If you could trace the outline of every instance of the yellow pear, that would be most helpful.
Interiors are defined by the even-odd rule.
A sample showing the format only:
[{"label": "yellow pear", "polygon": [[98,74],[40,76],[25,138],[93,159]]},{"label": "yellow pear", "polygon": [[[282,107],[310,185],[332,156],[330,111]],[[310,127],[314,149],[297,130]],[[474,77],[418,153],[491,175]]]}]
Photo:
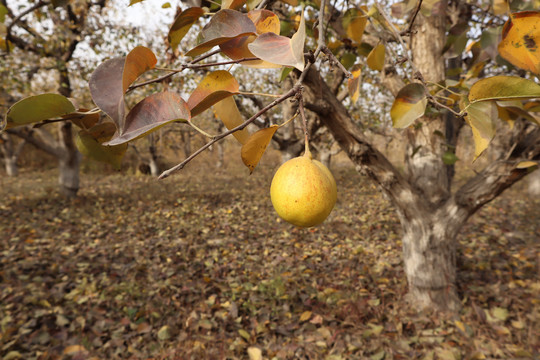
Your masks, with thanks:
[{"label": "yellow pear", "polygon": [[337,189],[335,180],[328,168],[318,161],[312,159],[309,150],[305,155],[289,160],[280,166],[273,178],[270,191],[272,204],[280,217],[291,224],[301,227],[309,227],[317,225],[323,222],[331,212],[337,200]]}]

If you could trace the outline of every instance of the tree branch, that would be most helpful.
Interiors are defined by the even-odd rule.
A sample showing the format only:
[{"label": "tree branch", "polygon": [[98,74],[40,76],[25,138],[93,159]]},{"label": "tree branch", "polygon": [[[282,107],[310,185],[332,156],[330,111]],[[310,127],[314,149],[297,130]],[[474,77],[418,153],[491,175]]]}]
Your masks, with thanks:
[{"label": "tree branch", "polygon": [[521,162],[527,160],[540,160],[540,128],[531,124],[527,124],[522,131],[523,135],[521,140],[517,142],[509,158],[496,161],[490,164],[482,171],[465,183],[454,195],[456,204],[468,211],[469,216],[473,214],[484,205],[494,199],[506,189],[529,173],[529,169],[521,169],[516,166]]},{"label": "tree branch", "polygon": [[158,178],[160,180],[165,178],[169,176],[173,173],[183,168],[190,161],[212,145],[225,137],[230,135],[235,132],[243,129],[252,122],[258,117],[265,112],[287,99],[295,95],[299,91],[299,87],[295,86],[285,94],[280,97],[269,104],[243,123],[236,127],[223,133],[218,135],[187,158],[179,164],[163,172]]},{"label": "tree branch", "polygon": [[[30,131],[22,129],[8,129],[6,133],[12,134],[21,138],[25,140],[37,148],[44,151],[49,154],[58,158],[61,154],[58,148],[54,146],[47,143],[46,141],[40,140],[34,137],[33,134],[36,130],[30,130]],[[40,136],[44,136],[41,133]]]},{"label": "tree branch", "polygon": [[32,6],[21,13],[15,17],[6,30],[6,52],[8,53],[10,52],[9,47],[9,43],[12,39],[12,36],[11,31],[14,25],[25,16],[35,10],[39,9],[40,7],[47,6],[49,3],[45,1],[41,0],[40,0],[33,6]]}]

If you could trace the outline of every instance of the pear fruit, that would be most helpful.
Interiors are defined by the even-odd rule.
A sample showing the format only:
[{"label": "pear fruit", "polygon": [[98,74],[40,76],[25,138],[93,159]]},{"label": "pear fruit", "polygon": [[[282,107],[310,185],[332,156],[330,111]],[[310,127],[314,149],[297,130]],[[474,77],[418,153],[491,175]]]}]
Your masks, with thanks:
[{"label": "pear fruit", "polygon": [[311,227],[322,223],[328,216],[332,210],[337,200],[337,189],[335,180],[328,168],[318,161],[312,159],[309,151],[304,155],[290,160],[281,165],[273,177],[270,190],[272,203],[277,213],[283,220],[300,227]]}]

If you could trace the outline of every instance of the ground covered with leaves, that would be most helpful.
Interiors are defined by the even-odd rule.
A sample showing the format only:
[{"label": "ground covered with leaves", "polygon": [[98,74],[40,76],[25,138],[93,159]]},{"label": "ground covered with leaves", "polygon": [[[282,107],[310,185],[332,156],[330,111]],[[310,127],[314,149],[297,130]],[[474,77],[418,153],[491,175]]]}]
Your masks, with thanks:
[{"label": "ground covered with leaves", "polygon": [[401,257],[400,227],[392,207],[369,181],[348,167],[335,168],[339,197],[335,210],[321,227],[300,230],[278,220],[269,200],[269,188],[273,167],[264,165],[249,176],[241,169],[190,168],[162,182],[149,177],[84,174],[79,198],[70,202],[57,193],[55,171],[24,173],[17,179],[2,178],[0,193],[0,358],[7,359],[368,359],[529,359],[539,355],[540,287],[539,276],[540,200],[526,196],[519,184],[475,215],[459,237],[459,285],[464,307],[458,317],[414,313],[404,301],[407,288]]}]

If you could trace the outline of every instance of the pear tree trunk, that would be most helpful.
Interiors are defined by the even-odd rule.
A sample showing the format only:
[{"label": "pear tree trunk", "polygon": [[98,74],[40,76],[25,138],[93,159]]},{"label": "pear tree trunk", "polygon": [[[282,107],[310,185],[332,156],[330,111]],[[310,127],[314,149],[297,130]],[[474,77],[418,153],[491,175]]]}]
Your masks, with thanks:
[{"label": "pear tree trunk", "polygon": [[23,138],[17,145],[13,140],[10,134],[6,133],[2,133],[0,139],[0,150],[3,155],[4,164],[7,176],[12,177],[16,177],[18,174],[18,167],[17,163],[23,148],[26,142]]},{"label": "pear tree trunk", "polygon": [[60,132],[58,145],[59,177],[59,184],[61,193],[68,197],[75,197],[78,193],[80,181],[80,165],[82,156],[78,151],[73,141],[72,126],[72,122],[66,122],[60,125]]},{"label": "pear tree trunk", "polygon": [[[518,169],[517,164],[524,159],[540,159],[540,128],[528,123],[518,129],[519,135],[507,158],[493,163],[470,179],[453,194],[449,190],[447,169],[437,156],[427,153],[428,148],[436,154],[441,154],[444,149],[439,141],[440,136],[433,137],[431,132],[444,130],[444,122],[438,118],[421,120],[427,125],[422,132],[407,134],[407,139],[423,145],[426,149],[417,160],[410,153],[407,172],[401,173],[371,144],[351,118],[342,102],[337,99],[317,70],[310,68],[304,82],[305,87],[304,94],[306,108],[316,113],[359,171],[371,178],[392,202],[398,214],[402,226],[403,262],[409,286],[408,298],[415,309],[432,308],[453,312],[461,307],[456,287],[456,237],[469,217],[479,209],[527,174],[527,169]],[[420,176],[423,171],[426,177]]]},{"label": "pear tree trunk", "polygon": [[149,147],[150,157],[149,163],[151,175],[156,177],[160,175],[161,171],[158,161],[158,154],[156,146],[154,140],[155,142],[153,135],[149,140],[151,143]]}]

